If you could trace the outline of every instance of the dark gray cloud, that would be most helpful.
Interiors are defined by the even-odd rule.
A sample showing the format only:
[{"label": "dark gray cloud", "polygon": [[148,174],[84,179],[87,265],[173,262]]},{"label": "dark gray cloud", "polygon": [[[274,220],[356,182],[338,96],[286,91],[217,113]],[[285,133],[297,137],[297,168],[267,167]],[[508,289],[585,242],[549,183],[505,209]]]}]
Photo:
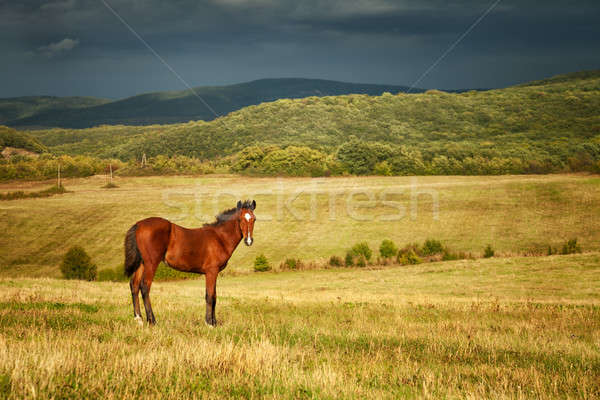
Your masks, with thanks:
[{"label": "dark gray cloud", "polygon": [[[106,0],[132,27],[192,85],[223,84],[267,77],[300,76],[377,83],[410,84],[490,5],[491,1],[461,1],[319,0]],[[122,24],[100,0],[34,0],[16,1],[0,0],[0,50],[5,55],[0,78],[1,97],[31,94],[122,96],[157,90],[181,89],[182,85]],[[498,87],[563,72],[600,67],[600,4],[596,1],[529,1],[503,0],[448,57],[421,82],[421,86],[443,88]]]}]

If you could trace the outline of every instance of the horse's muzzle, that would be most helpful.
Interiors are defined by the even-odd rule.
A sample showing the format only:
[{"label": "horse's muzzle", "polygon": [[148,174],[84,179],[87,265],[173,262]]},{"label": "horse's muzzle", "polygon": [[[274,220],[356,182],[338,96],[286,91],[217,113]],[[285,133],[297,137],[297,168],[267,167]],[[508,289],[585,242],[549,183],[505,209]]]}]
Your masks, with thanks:
[{"label": "horse's muzzle", "polygon": [[253,242],[253,239],[248,237],[247,239],[246,237],[244,241],[247,246],[251,246]]}]

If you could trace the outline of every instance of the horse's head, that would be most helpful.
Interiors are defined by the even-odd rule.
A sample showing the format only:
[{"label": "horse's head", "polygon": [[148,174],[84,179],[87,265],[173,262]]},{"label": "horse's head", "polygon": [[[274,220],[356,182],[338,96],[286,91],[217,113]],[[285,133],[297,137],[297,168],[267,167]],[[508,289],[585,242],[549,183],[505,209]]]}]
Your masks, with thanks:
[{"label": "horse's head", "polygon": [[253,242],[253,233],[254,223],[256,219],[254,213],[256,203],[253,199],[251,203],[248,199],[246,202],[238,201],[237,205],[239,220],[239,225],[243,236],[244,242],[247,246],[251,246]]}]

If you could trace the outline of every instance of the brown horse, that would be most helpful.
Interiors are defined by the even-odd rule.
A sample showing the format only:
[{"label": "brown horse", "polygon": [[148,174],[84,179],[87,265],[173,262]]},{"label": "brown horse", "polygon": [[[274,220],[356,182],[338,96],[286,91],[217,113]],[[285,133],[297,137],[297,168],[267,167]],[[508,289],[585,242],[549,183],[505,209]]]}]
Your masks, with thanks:
[{"label": "brown horse", "polygon": [[234,250],[243,238],[246,245],[250,246],[253,242],[252,236],[255,219],[254,212],[256,201],[238,201],[237,207],[224,211],[217,216],[215,222],[196,229],[186,229],[162,218],[154,217],[139,221],[130,228],[125,237],[125,273],[131,277],[130,285],[133,301],[134,317],[138,322],[142,323],[138,292],[141,288],[147,320],[151,325],[156,323],[150,302],[149,293],[156,270],[160,262],[164,261],[169,267],[180,271],[205,274],[206,282],[206,323],[212,326],[216,325],[215,313],[216,299],[216,282],[218,273],[225,268]]}]

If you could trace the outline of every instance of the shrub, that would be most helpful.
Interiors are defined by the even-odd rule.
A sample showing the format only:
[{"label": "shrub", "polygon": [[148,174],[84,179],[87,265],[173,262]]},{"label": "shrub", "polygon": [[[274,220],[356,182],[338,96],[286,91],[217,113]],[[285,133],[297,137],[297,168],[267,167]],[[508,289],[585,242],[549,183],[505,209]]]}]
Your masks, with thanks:
[{"label": "shrub", "polygon": [[553,255],[559,254],[559,252],[558,248],[554,247],[554,249],[550,244],[548,247],[547,254],[548,256]]},{"label": "shrub", "polygon": [[356,266],[361,267],[366,267],[367,263],[365,257],[361,255],[357,257]]},{"label": "shrub", "polygon": [[291,270],[302,269],[303,265],[302,261],[300,259],[290,258],[286,258],[280,265],[280,269],[283,270]]},{"label": "shrub", "polygon": [[74,246],[69,249],[64,258],[60,268],[65,279],[78,279],[92,281],[96,279],[97,275],[97,269],[96,265],[92,263],[90,257],[81,246]]},{"label": "shrub", "polygon": [[397,255],[398,251],[397,247],[396,246],[393,241],[386,239],[384,240],[383,240],[380,246],[379,251],[382,258],[391,258]]},{"label": "shrub", "polygon": [[421,255],[421,250],[420,246],[416,243],[412,243],[407,245],[398,251],[398,256],[400,256],[407,253],[412,250],[412,251],[416,253],[414,254]]},{"label": "shrub", "polygon": [[409,265],[420,264],[422,261],[420,257],[419,257],[412,249],[407,252],[402,254],[399,254],[398,259],[398,263],[402,264],[403,265]]},{"label": "shrub", "polygon": [[341,267],[343,264],[343,260],[339,257],[334,255],[330,257],[329,261],[329,265],[333,267]]},{"label": "shrub", "polygon": [[354,265],[354,257],[351,251],[349,251],[346,253],[345,260],[345,266],[350,267]]},{"label": "shrub", "polygon": [[254,263],[254,271],[257,272],[263,272],[271,270],[271,267],[268,261],[268,260],[264,254],[261,254],[255,258]]},{"label": "shrub", "polygon": [[561,254],[565,255],[570,254],[581,253],[582,251],[581,246],[577,244],[577,238],[575,238],[568,241],[563,245],[562,249]]},{"label": "shrub", "polygon": [[421,249],[421,254],[424,256],[429,256],[433,255],[442,254],[444,253],[444,248],[441,242],[441,241],[433,239],[427,239]]},{"label": "shrub", "polygon": [[352,255],[353,255],[358,257],[363,256],[367,262],[370,260],[372,255],[372,251],[369,246],[366,242],[362,242],[354,245],[351,250]]},{"label": "shrub", "polygon": [[489,243],[485,248],[484,251],[484,258],[489,258],[494,257],[495,252]]}]

